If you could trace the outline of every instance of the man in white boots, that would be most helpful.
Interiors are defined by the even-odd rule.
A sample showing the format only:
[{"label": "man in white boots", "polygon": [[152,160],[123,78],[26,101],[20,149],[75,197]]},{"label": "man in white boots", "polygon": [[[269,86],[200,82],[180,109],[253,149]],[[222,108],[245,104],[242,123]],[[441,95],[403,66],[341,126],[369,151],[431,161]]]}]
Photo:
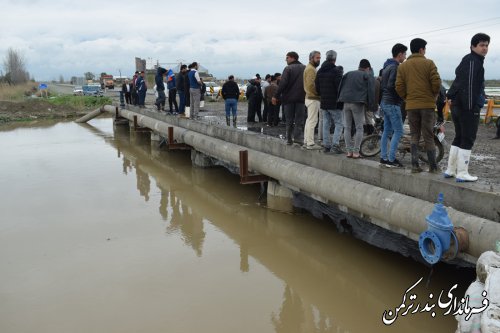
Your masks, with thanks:
[{"label": "man in white boots", "polygon": [[489,36],[483,33],[478,33],[472,37],[470,46],[471,52],[464,57],[456,69],[456,78],[447,93],[448,100],[451,100],[451,112],[455,130],[455,137],[449,152],[448,167],[444,174],[445,178],[455,177],[457,182],[472,182],[477,181],[478,177],[469,175],[468,170],[471,152],[477,133],[480,116],[480,112],[485,103],[484,82],[484,69],[483,65],[484,59],[487,53],[490,40]]}]

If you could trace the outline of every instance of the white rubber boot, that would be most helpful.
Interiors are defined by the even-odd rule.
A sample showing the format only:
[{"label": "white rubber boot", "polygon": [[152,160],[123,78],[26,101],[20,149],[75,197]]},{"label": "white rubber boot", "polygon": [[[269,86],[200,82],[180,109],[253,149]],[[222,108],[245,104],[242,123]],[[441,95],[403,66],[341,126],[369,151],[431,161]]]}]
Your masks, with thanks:
[{"label": "white rubber boot", "polygon": [[448,162],[448,166],[446,170],[443,174],[445,178],[451,178],[456,176],[457,170],[457,161],[459,148],[456,146],[452,145],[449,152]]},{"label": "white rubber boot", "polygon": [[470,160],[471,150],[469,150],[459,149],[458,154],[457,164],[457,168],[456,181],[459,182],[472,182],[477,181],[478,177],[474,176],[472,176],[468,173],[469,161]]}]

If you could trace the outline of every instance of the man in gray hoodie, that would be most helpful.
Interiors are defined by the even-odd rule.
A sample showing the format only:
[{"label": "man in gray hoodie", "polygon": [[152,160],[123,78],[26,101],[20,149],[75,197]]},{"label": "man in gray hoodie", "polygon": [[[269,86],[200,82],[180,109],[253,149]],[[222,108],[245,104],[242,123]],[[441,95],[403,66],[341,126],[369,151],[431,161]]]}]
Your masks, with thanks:
[{"label": "man in gray hoodie", "polygon": [[[361,59],[358,70],[347,72],[342,79],[339,90],[339,102],[344,102],[344,134],[347,153],[347,158],[360,158],[359,152],[362,138],[363,138],[363,125],[365,117],[365,109],[374,110],[375,106],[374,90],[375,78],[370,73],[371,66],[368,60]],[[350,134],[353,120],[356,128],[354,143]]]}]

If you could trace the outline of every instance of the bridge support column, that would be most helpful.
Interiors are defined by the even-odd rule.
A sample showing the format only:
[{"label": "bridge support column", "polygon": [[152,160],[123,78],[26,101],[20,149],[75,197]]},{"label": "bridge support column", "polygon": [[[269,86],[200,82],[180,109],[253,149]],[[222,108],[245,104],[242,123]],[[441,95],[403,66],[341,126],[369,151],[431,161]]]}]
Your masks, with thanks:
[{"label": "bridge support column", "polygon": [[293,192],[288,188],[283,186],[278,183],[273,181],[269,181],[267,191],[267,206],[271,209],[286,212],[293,212]]}]

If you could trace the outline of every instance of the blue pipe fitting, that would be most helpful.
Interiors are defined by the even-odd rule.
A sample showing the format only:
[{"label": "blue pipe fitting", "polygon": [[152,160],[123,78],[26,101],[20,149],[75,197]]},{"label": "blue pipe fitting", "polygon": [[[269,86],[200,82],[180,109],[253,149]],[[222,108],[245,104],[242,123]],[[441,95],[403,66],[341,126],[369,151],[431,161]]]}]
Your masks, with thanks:
[{"label": "blue pipe fitting", "polygon": [[430,264],[434,264],[441,260],[443,254],[450,248],[451,238],[454,237],[457,246],[456,236],[453,231],[454,227],[443,204],[444,197],[443,193],[439,193],[437,202],[431,214],[425,218],[429,227],[425,232],[421,233],[419,239],[419,248],[424,260]]}]

